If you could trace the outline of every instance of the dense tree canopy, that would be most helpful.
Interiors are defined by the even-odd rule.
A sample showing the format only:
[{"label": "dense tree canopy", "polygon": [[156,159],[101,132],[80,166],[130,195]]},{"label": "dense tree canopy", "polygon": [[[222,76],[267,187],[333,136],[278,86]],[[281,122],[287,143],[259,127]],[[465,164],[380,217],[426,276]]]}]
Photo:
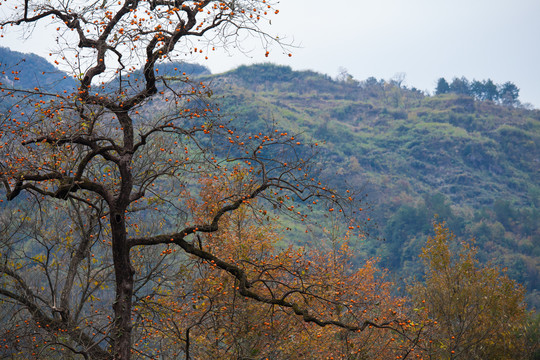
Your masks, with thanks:
[{"label": "dense tree canopy", "polygon": [[435,91],[436,95],[439,95],[447,93],[450,91],[450,86],[446,80],[444,79],[446,78],[439,78],[437,82],[437,86]]},{"label": "dense tree canopy", "polygon": [[471,96],[479,100],[483,101],[485,100],[494,101],[506,106],[516,106],[520,104],[519,99],[519,90],[516,85],[511,82],[507,82],[503,84],[496,84],[490,79],[481,81],[475,80],[471,82],[464,77],[458,78],[456,76],[450,84],[443,78],[439,78],[434,94],[439,95],[447,93],[453,93]]}]

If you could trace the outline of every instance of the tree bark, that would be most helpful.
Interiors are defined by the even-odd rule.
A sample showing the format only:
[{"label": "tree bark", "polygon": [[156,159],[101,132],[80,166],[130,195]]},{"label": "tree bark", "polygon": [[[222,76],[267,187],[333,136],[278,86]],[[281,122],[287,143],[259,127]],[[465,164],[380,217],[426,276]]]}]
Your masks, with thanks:
[{"label": "tree bark", "polygon": [[115,360],[129,360],[131,357],[131,344],[132,322],[131,318],[133,289],[134,281],[134,270],[131,264],[127,242],[126,227],[124,215],[125,209],[121,208],[112,210],[110,217],[114,266],[116,286],[116,294],[115,301],[113,305],[114,317],[112,336],[112,347],[113,355]]}]

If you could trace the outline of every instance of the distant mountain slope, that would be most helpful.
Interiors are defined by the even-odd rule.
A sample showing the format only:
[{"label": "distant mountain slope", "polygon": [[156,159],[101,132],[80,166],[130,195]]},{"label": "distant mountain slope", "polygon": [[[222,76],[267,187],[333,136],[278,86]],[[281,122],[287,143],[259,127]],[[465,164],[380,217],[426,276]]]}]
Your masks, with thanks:
[{"label": "distant mountain slope", "polygon": [[59,70],[46,60],[34,54],[27,54],[10,50],[9,48],[0,47],[0,81],[6,86],[25,89],[31,89],[37,87],[46,91],[56,91],[66,89],[70,89],[76,87],[76,83],[74,79]]},{"label": "distant mountain slope", "polygon": [[[503,197],[516,203],[526,205],[538,200],[540,168],[540,112],[499,106],[489,102],[476,102],[470,97],[451,95],[436,97],[427,97],[418,92],[375,80],[358,83],[337,82],[326,76],[311,72],[293,72],[290,68],[271,65],[255,65],[213,77],[214,83],[230,93],[223,99],[226,111],[237,114],[241,121],[252,123],[273,117],[285,126],[304,132],[310,136],[327,142],[328,155],[341,167],[336,169],[345,174],[376,180],[381,176],[395,176],[397,180],[411,179],[415,184],[414,193],[439,192],[449,197],[453,203],[478,207],[485,204],[492,204],[495,198]],[[376,185],[399,191],[395,182],[381,184]]]},{"label": "distant mountain slope", "polygon": [[[24,89],[33,89],[35,86],[44,91],[62,91],[68,89],[74,89],[77,85],[77,81],[73,78],[73,74],[68,75],[60,70],[43,58],[34,54],[23,53],[10,50],[9,48],[0,47],[0,81],[6,86]],[[178,75],[184,73],[194,76],[197,75],[207,75],[211,73],[206,67],[198,64],[180,63],[164,63],[159,66],[160,75]],[[132,73],[132,78],[142,77],[142,71],[138,70]]]},{"label": "distant mountain slope", "polygon": [[[394,270],[418,274],[420,266],[417,256],[430,230],[435,214],[449,222],[453,231],[464,237],[476,237],[483,260],[493,259],[504,266],[508,266],[510,275],[527,284],[530,291],[538,291],[540,283],[540,111],[501,106],[489,101],[476,101],[471,97],[460,95],[427,96],[417,90],[401,87],[394,83],[372,78],[360,82],[350,78],[338,81],[311,71],[294,72],[289,67],[262,64],[242,67],[227,73],[210,77],[216,94],[223,94],[222,105],[223,112],[234,117],[239,125],[254,129],[276,120],[283,127],[325,144],[320,156],[329,177],[334,177],[336,187],[344,180],[366,190],[373,205],[375,218],[380,223],[379,235],[387,240],[383,243],[372,241],[358,250],[368,255],[381,256],[383,264]],[[538,295],[532,302],[540,304]]]}]

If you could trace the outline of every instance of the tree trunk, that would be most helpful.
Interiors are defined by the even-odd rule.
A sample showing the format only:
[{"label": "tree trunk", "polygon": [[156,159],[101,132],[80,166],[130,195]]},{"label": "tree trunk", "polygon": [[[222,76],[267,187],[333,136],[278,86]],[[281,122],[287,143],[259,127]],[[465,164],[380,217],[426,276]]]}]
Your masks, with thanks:
[{"label": "tree trunk", "polygon": [[113,305],[114,315],[113,330],[111,334],[113,355],[115,360],[129,360],[131,357],[131,344],[132,322],[131,318],[132,308],[132,302],[134,279],[134,270],[132,267],[129,254],[129,248],[127,242],[126,227],[124,215],[124,209],[116,209],[111,211],[110,220],[112,232],[112,237],[113,257],[116,286],[116,297]]}]

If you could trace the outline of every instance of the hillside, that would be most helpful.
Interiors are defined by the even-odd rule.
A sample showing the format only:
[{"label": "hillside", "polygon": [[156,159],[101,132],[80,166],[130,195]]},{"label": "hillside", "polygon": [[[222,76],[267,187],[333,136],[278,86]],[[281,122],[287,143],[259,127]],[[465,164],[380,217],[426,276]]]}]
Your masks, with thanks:
[{"label": "hillside", "polygon": [[[289,68],[270,65],[242,67],[232,72],[214,77],[214,86],[227,93],[222,101],[224,109],[238,116],[238,121],[255,122],[274,118],[285,127],[301,132],[318,140],[326,140],[326,148],[338,167],[338,172],[355,177],[359,176],[375,185],[399,194],[404,186],[403,181],[414,181],[412,193],[443,193],[455,204],[476,208],[492,204],[498,196],[519,205],[538,204],[539,197],[540,153],[540,111],[531,111],[494,105],[489,102],[476,102],[470,97],[451,95],[428,97],[417,91],[401,88],[391,84],[373,79],[362,82],[338,82],[320,74],[309,72],[294,72]],[[382,181],[382,177],[391,177]]]},{"label": "hillside", "polygon": [[[483,261],[492,260],[507,268],[512,277],[526,284],[530,292],[538,291],[540,282],[540,111],[501,106],[489,101],[477,101],[467,96],[451,94],[427,96],[417,90],[401,87],[394,83],[372,78],[360,82],[350,78],[342,81],[336,81],[324,75],[309,71],[297,72],[285,67],[266,64],[239,68],[227,73],[209,77],[216,94],[224,94],[219,101],[226,116],[234,117],[239,125],[254,129],[275,120],[283,127],[324,144],[320,157],[327,178],[333,179],[336,186],[344,179],[350,184],[365,191],[371,201],[372,215],[379,225],[372,239],[358,245],[358,252],[367,256],[380,256],[383,265],[401,274],[419,274],[420,266],[417,256],[428,235],[435,215],[448,222],[454,232],[464,238],[475,237]],[[538,295],[531,295],[530,301],[538,305]]]},{"label": "hillside", "polygon": [[[176,64],[183,71],[191,72],[210,85],[223,115],[233,120],[237,127],[255,130],[274,122],[281,128],[318,142],[320,146],[319,162],[321,173],[333,186],[343,186],[343,180],[350,186],[359,189],[367,195],[369,214],[375,224],[368,239],[353,244],[359,260],[372,256],[380,257],[382,264],[396,274],[396,281],[420,274],[421,266],[418,255],[432,229],[434,217],[447,221],[451,230],[463,238],[475,237],[482,261],[492,261],[507,268],[510,276],[526,285],[530,305],[540,306],[540,111],[501,106],[489,101],[476,101],[469,96],[451,94],[428,96],[418,90],[402,87],[397,83],[371,78],[360,82],[350,77],[339,81],[312,71],[294,71],[290,68],[266,64],[240,67],[225,74],[212,75],[202,66]],[[35,87],[37,74],[51,74],[38,86],[58,88],[73,87],[74,81],[66,77],[43,59],[33,55],[25,55],[0,48],[0,62],[4,72],[0,77],[0,82],[12,81],[12,77],[19,77],[18,87]],[[304,235],[299,234],[297,244],[310,242]],[[173,69],[175,65],[162,66],[163,72]],[[9,73],[16,64],[20,74]]]},{"label": "hillside", "polygon": [[46,60],[34,54],[27,54],[14,51],[0,46],[0,83],[4,83],[4,86],[8,86],[23,89],[30,89],[37,87],[45,91],[55,91],[74,88],[77,85],[73,78],[67,76]]}]

